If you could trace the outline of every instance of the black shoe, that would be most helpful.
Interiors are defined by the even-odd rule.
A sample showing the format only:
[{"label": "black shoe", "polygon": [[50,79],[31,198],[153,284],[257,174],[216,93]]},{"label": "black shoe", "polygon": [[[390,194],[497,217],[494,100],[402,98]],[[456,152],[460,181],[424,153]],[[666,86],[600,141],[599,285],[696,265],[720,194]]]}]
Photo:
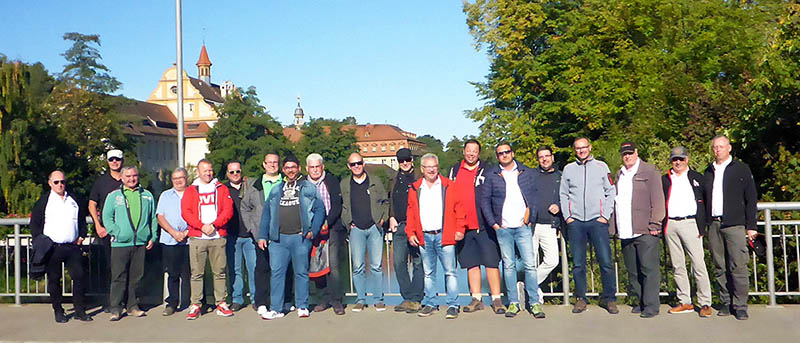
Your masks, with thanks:
[{"label": "black shoe", "polygon": [[77,320],[84,322],[89,322],[93,321],[93,318],[86,313],[82,311],[80,312],[76,312],[74,316]]},{"label": "black shoe", "polygon": [[457,307],[449,307],[446,313],[446,319],[454,319],[458,318],[459,310],[459,308]]},{"label": "black shoe", "polygon": [[746,320],[749,318],[748,314],[746,310],[741,310],[741,309],[735,311],[734,315],[737,320]]},{"label": "black shoe", "polygon": [[657,316],[658,313],[646,312],[647,311],[640,313],[640,318],[653,318],[653,317]]},{"label": "black shoe", "polygon": [[110,306],[103,306],[102,310],[104,314],[105,313],[111,313],[111,309]]},{"label": "black shoe", "polygon": [[424,308],[416,314],[420,317],[427,317],[432,315],[437,309],[434,307],[426,305],[426,306],[422,307]]},{"label": "black shoe", "polygon": [[724,306],[720,308],[717,314],[718,316],[722,317],[731,315],[730,309],[726,306]]},{"label": "black shoe", "polygon": [[633,306],[631,310],[631,313],[635,314],[639,314],[642,313],[642,309],[641,306],[637,305],[635,306]]},{"label": "black shoe", "polygon": [[237,312],[243,308],[244,308],[244,305],[242,304],[237,303],[233,303],[230,308],[233,312]]},{"label": "black shoe", "polygon": [[68,319],[65,314],[63,310],[59,311],[57,309],[54,313],[55,321],[58,323],[67,323],[68,321]]},{"label": "black shoe", "polygon": [[345,309],[343,305],[339,303],[340,304],[335,304],[332,306],[333,308],[334,313],[337,315],[344,315],[345,313]]}]

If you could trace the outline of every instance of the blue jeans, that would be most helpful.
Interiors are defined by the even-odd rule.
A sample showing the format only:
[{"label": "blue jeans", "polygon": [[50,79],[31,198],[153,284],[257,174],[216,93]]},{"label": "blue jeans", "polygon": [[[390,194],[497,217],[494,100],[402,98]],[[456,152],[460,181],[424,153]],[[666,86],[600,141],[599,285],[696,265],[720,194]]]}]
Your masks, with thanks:
[{"label": "blue jeans", "polygon": [[516,285],[517,280],[515,245],[520,254],[520,261],[523,265],[523,270],[525,277],[525,288],[528,295],[530,304],[539,303],[538,292],[538,285],[536,264],[534,260],[533,244],[532,239],[532,229],[528,226],[523,226],[518,228],[501,228],[496,231],[497,238],[503,263],[503,273],[509,302],[519,304],[519,296]]},{"label": "blue jeans", "polygon": [[370,282],[373,296],[377,302],[383,302],[384,299],[382,277],[383,279],[382,264],[383,242],[383,234],[377,226],[374,225],[368,229],[352,228],[349,235],[353,273],[353,280],[357,297],[357,303],[365,304],[367,294],[368,282],[365,272],[365,264],[366,254],[369,253],[370,270],[371,278]]},{"label": "blue jeans", "polygon": [[[421,302],[424,295],[424,276],[422,262],[420,256],[420,248],[414,247],[409,244],[405,231],[406,223],[402,222],[398,227],[398,229],[393,238],[393,257],[396,277],[403,300]],[[409,275],[409,255],[411,259],[412,275]]]},{"label": "blue jeans", "polygon": [[444,271],[445,277],[446,294],[445,303],[448,307],[453,307],[458,308],[457,300],[458,296],[458,283],[456,273],[456,262],[455,245],[442,246],[442,233],[434,234],[424,233],[424,245],[419,248],[423,266],[425,293],[422,305],[437,307],[434,301],[437,295],[436,282],[437,260],[441,262]]},{"label": "blue jeans", "polygon": [[[256,248],[252,238],[248,237],[236,237],[234,244],[234,273],[235,277],[232,287],[232,303],[244,304],[243,291],[244,293],[244,277],[242,268],[243,256],[247,270],[250,300],[251,304],[255,304],[254,297],[256,293],[255,288],[255,262],[256,258],[255,251]],[[229,239],[231,242],[235,239]]]},{"label": "blue jeans", "polygon": [[580,221],[576,220],[567,224],[569,245],[572,256],[573,268],[573,277],[575,285],[575,296],[586,301],[586,293],[587,289],[586,272],[587,243],[591,241],[598,262],[600,267],[602,284],[603,287],[601,295],[602,300],[607,301],[616,301],[616,280],[612,261],[609,235],[607,223],[600,223],[595,219],[587,221]]},{"label": "blue jeans", "polygon": [[311,245],[311,240],[306,239],[300,234],[294,234],[290,235],[280,234],[280,238],[277,242],[271,241],[268,247],[271,271],[270,284],[270,310],[278,312],[283,311],[284,298],[287,269],[290,261],[293,267],[295,294],[295,306],[299,309],[308,309],[309,287],[309,278],[308,273]]}]

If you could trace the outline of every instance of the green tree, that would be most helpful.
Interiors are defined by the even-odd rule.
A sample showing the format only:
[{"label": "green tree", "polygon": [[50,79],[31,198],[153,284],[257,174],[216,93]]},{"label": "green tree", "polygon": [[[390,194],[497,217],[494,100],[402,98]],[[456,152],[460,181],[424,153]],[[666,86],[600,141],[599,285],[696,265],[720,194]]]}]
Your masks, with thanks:
[{"label": "green tree", "polygon": [[312,119],[302,130],[303,135],[300,141],[296,145],[296,152],[303,165],[305,165],[305,157],[312,153],[319,153],[324,158],[326,171],[331,173],[341,178],[349,173],[347,166],[348,156],[354,152],[358,152],[358,148],[355,144],[356,140],[354,130],[343,130],[344,122],[333,119],[317,118],[319,119]]},{"label": "green tree", "polygon": [[[227,162],[235,160],[242,163],[243,173],[248,176],[253,177],[263,173],[262,163],[266,152],[276,152],[282,155],[292,150],[288,140],[283,134],[283,128],[265,109],[260,103],[255,87],[251,86],[245,91],[240,88],[233,94],[226,97],[224,104],[216,109],[220,119],[208,132],[209,152],[207,157],[214,165],[216,174],[221,180],[224,175]],[[188,161],[193,164],[197,161]]]},{"label": "green tree", "polygon": [[60,78],[63,80],[69,80],[83,90],[99,93],[112,93],[119,89],[121,84],[117,79],[108,73],[111,70],[100,62],[102,58],[97,47],[101,46],[100,37],[96,34],[87,35],[75,32],[64,33],[63,39],[74,42],[71,48],[61,54],[68,62],[64,67]]}]

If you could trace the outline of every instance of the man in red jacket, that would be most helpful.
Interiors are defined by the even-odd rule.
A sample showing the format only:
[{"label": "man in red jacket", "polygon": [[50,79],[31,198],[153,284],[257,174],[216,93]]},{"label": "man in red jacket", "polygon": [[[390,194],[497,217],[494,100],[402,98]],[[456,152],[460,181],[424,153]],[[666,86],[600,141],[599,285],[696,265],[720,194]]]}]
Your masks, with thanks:
[{"label": "man in red jacket", "polygon": [[405,228],[409,243],[412,247],[419,247],[423,264],[425,293],[422,303],[423,307],[417,316],[424,317],[429,316],[439,308],[434,301],[438,292],[435,285],[437,265],[437,260],[441,262],[445,273],[446,295],[445,304],[448,308],[446,314],[446,319],[454,319],[458,317],[459,307],[457,303],[458,291],[458,284],[456,274],[456,262],[455,243],[464,237],[465,225],[456,225],[457,217],[467,217],[464,212],[458,204],[457,196],[448,191],[453,182],[449,179],[439,175],[438,156],[429,153],[422,156],[421,161],[423,177],[412,184],[408,194],[407,222]]},{"label": "man in red jacket", "polygon": [[213,281],[215,299],[218,304],[216,308],[217,315],[229,317],[233,315],[225,301],[227,296],[226,279],[226,225],[233,215],[233,203],[228,188],[213,177],[213,168],[210,160],[204,159],[198,162],[198,177],[191,186],[186,189],[181,201],[182,217],[188,223],[190,254],[191,280],[191,304],[186,319],[193,320],[199,317],[201,310],[201,302],[203,298],[203,283],[206,261],[210,261],[214,282]]}]

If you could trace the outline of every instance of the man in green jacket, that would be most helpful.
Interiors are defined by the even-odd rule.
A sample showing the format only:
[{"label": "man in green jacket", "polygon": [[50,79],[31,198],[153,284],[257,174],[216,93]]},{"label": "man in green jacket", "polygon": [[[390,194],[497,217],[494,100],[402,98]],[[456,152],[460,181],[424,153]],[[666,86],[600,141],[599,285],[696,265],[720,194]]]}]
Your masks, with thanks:
[{"label": "man in green jacket", "polygon": [[145,251],[151,249],[157,239],[158,227],[155,208],[155,201],[153,195],[139,185],[138,169],[134,165],[122,168],[123,187],[108,194],[103,209],[103,222],[111,238],[111,286],[110,293],[111,321],[118,321],[122,316],[122,305],[127,290],[127,313],[133,316],[142,317],[146,313],[140,309],[136,292],[144,273]]}]

